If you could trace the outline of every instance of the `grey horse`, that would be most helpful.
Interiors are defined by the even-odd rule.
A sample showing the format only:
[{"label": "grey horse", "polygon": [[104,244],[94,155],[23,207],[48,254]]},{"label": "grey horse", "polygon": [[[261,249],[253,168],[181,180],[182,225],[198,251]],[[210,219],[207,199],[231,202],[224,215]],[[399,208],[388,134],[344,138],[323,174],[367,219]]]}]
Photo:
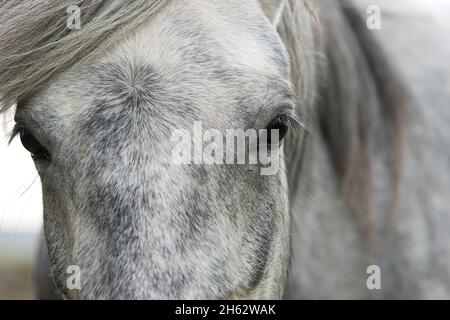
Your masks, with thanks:
[{"label": "grey horse", "polygon": [[[318,0],[140,0],[128,3],[116,0],[38,1],[0,1],[0,102],[3,110],[16,105],[14,136],[18,134],[34,161],[42,183],[44,210],[44,232],[51,274],[58,291],[66,298],[83,299],[235,299],[324,298],[450,298],[450,250],[449,177],[450,109],[445,105],[450,95],[448,72],[432,73],[431,68],[404,54],[412,44],[400,40],[403,30],[387,22],[378,33],[368,28],[365,18],[367,6],[346,1]],[[259,165],[239,164],[209,165],[172,163],[173,133],[176,129],[191,132],[195,121],[201,121],[205,128],[275,130],[280,132],[281,143],[270,142],[272,150],[279,150],[283,162],[275,175],[261,175]],[[69,28],[67,7],[79,8],[79,28]],[[73,265],[79,269],[80,286],[75,288],[68,285]],[[376,270],[380,285],[370,287],[371,270]],[[445,62],[439,54],[433,63],[442,68]]]}]

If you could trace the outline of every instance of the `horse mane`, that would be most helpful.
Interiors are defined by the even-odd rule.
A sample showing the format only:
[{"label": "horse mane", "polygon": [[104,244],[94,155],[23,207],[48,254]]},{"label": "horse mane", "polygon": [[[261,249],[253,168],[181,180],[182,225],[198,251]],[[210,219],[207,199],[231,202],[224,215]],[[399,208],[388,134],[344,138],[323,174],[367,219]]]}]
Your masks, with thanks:
[{"label": "horse mane", "polygon": [[[61,0],[39,1],[17,0],[13,1],[1,0],[0,6],[0,112],[4,111],[18,102],[26,99],[49,82],[53,77],[96,53],[102,45],[119,40],[121,35],[134,28],[140,24],[166,4],[168,0],[138,0],[134,1],[106,0]],[[68,17],[66,10],[70,5],[76,5],[80,8],[81,18],[81,30],[71,30],[65,25]]]},{"label": "horse mane", "polygon": [[[348,207],[356,214],[371,247],[371,218],[373,195],[373,170],[372,157],[378,145],[386,146],[391,182],[391,190],[386,190],[390,199],[389,217],[391,222],[389,227],[395,224],[396,210],[401,169],[405,111],[407,100],[407,94],[386,56],[366,25],[361,13],[348,1],[322,1],[313,9],[308,1],[287,0],[285,12],[277,29],[290,53],[292,78],[300,101],[299,112],[305,116],[307,122],[317,123],[316,128],[322,136],[327,146],[333,166],[339,180],[339,188]],[[306,145],[309,134],[305,133],[303,139]],[[297,164],[288,164],[289,168]],[[290,181],[291,185],[299,182]]]}]

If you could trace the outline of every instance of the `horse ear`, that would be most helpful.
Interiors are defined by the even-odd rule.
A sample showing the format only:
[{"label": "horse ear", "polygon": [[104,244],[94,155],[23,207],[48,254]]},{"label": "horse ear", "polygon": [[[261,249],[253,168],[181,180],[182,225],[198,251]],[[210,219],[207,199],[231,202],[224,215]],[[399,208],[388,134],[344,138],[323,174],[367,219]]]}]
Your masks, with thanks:
[{"label": "horse ear", "polygon": [[259,0],[260,3],[263,10],[265,14],[274,26],[278,25],[286,2],[286,0]]}]

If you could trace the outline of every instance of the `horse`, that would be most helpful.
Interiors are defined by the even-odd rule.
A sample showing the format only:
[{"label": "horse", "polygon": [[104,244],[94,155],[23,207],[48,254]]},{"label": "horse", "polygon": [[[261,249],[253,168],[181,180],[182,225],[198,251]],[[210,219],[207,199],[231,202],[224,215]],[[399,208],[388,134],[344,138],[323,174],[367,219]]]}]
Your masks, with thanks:
[{"label": "horse", "polygon": [[[445,191],[449,188],[448,163],[449,130],[444,130],[450,117],[436,90],[421,90],[420,64],[408,64],[406,73],[389,54],[404,47],[387,50],[365,23],[363,10],[351,1],[317,0],[137,0],[132,2],[96,0],[28,1],[0,1],[0,103],[2,112],[16,105],[13,138],[18,135],[34,161],[42,183],[45,244],[52,278],[59,294],[68,299],[270,299],[291,298],[450,298],[450,222]],[[205,128],[279,131],[279,141],[257,146],[278,151],[282,160],[276,174],[262,176],[259,164],[175,164],[170,159],[174,144],[170,133],[181,129],[191,133],[194,121],[200,121]],[[78,8],[80,28],[69,28],[67,9]],[[79,271],[80,287],[68,286],[68,270],[75,265]],[[381,285],[369,287],[370,266],[378,267]],[[424,109],[428,98],[435,102],[434,108]],[[450,82],[448,76],[441,75],[442,84]]]}]

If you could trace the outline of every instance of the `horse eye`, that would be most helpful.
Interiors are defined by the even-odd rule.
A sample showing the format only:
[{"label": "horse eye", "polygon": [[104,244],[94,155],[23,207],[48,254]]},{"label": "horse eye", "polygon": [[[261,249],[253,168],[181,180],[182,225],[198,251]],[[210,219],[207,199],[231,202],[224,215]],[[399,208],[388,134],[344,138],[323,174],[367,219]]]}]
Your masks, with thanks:
[{"label": "horse eye", "polygon": [[34,159],[35,158],[40,158],[49,160],[50,158],[49,154],[47,151],[38,141],[28,130],[24,129],[20,129],[20,139],[22,144],[26,150],[30,152]]},{"label": "horse eye", "polygon": [[289,121],[287,115],[280,115],[275,118],[272,121],[266,129],[267,129],[267,145],[271,145],[272,141],[271,140],[271,136],[272,130],[278,130],[279,142],[280,143],[285,137],[289,129]]}]

